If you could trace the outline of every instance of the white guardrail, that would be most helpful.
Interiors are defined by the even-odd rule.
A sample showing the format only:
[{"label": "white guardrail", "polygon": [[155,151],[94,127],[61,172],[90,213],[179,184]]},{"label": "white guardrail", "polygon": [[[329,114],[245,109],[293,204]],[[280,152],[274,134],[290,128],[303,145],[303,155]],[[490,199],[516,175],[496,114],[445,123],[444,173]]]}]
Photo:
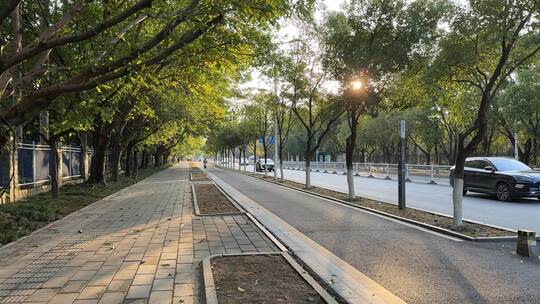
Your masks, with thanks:
[{"label": "white guardrail", "polygon": [[[422,182],[434,184],[449,184],[450,166],[444,165],[429,165],[407,164],[406,167],[407,181]],[[368,177],[390,179],[397,179],[398,175],[398,165],[385,163],[358,163],[354,162],[353,167],[355,175]],[[311,171],[316,172],[343,174],[347,171],[345,162],[311,162]],[[284,169],[297,170],[305,170],[305,162],[288,161],[284,161],[283,164]]]}]

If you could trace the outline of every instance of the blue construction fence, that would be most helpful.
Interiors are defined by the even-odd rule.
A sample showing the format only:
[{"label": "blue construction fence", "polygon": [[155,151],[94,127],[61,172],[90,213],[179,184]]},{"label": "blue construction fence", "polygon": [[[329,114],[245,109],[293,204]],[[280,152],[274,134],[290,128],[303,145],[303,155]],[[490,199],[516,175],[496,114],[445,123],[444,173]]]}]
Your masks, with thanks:
[{"label": "blue construction fence", "polygon": [[[49,182],[52,171],[52,158],[50,146],[31,143],[19,143],[17,152],[18,160],[18,184],[20,187],[31,186]],[[80,147],[68,146],[62,146],[62,175],[63,179],[77,178],[81,176],[83,168],[83,161],[82,150]],[[8,153],[4,153],[0,155],[0,185],[3,186],[8,184],[10,177],[10,171],[9,166],[10,162]]]},{"label": "blue construction fence", "polygon": [[[50,178],[52,171],[52,157],[50,147],[46,145],[26,144],[20,144],[18,150],[18,169],[19,186],[34,185],[32,184],[47,182]],[[62,177],[65,178],[77,177],[81,176],[82,168],[82,151],[80,147],[62,146]]]}]

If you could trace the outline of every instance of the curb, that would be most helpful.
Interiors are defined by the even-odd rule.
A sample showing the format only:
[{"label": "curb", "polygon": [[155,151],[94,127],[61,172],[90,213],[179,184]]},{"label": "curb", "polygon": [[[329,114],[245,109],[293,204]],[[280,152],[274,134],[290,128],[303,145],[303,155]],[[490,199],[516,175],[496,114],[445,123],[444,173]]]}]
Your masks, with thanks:
[{"label": "curb", "polygon": [[335,293],[336,300],[351,303],[406,303],[377,283],[305,235],[277,216],[243,195],[224,181],[212,175],[217,184],[227,191],[232,190],[232,195],[244,208],[250,214],[257,218],[260,223],[269,229],[274,236],[286,245],[290,252],[294,252],[294,256],[298,258],[297,262],[310,272],[313,277],[317,278],[330,294]]},{"label": "curb", "polygon": [[[343,200],[320,194],[296,187],[287,185],[253,176],[247,175],[253,178],[277,185],[323,198],[349,206],[364,210],[411,224],[422,227],[429,230],[459,238],[467,241],[484,242],[501,242],[517,240],[517,236],[486,237],[473,237],[457,232],[444,228],[399,216],[367,207],[357,205]],[[489,227],[516,233],[516,231],[508,228],[500,227],[482,223],[468,220],[465,220],[468,222]],[[447,217],[447,216],[439,213],[428,211],[421,209],[413,208],[417,210]]]},{"label": "curb", "polygon": [[241,256],[264,255],[281,255],[289,264],[323,299],[327,304],[338,304],[338,302],[304,269],[286,252],[256,252],[252,253],[228,254],[218,254],[209,256],[203,259],[202,266],[204,293],[205,303],[210,304],[219,304],[217,298],[217,294],[212,271],[211,260],[212,258],[221,257]]},{"label": "curb", "polygon": [[267,228],[263,225],[252,215],[248,212],[246,212],[246,214],[251,221],[272,241],[282,252],[288,252],[288,251],[287,247],[280,242]]},{"label": "curb", "polygon": [[214,183],[212,182],[213,183],[208,183],[206,184],[211,184],[215,186],[227,199],[232,204],[239,210],[238,212],[222,213],[202,214],[200,211],[197,201],[197,197],[195,189],[195,184],[191,183],[192,194],[194,209],[194,213],[195,215],[200,217],[207,216],[226,216],[243,215],[247,213],[219,187]]}]

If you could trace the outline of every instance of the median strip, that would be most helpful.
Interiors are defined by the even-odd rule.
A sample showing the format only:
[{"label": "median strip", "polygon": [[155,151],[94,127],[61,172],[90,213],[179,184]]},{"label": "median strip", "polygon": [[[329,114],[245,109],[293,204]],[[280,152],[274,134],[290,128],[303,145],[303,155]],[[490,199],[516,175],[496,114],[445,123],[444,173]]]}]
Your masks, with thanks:
[{"label": "median strip", "polygon": [[240,173],[265,181],[282,186],[335,201],[340,203],[359,208],[385,216],[419,226],[434,231],[471,241],[509,241],[517,239],[516,232],[513,230],[465,220],[463,226],[455,227],[452,223],[452,218],[444,215],[414,208],[408,208],[404,210],[398,209],[397,205],[370,199],[360,197],[351,201],[346,193],[319,187],[312,187],[306,190],[303,184],[287,180],[277,180],[269,176],[262,176],[248,172],[234,171]]}]

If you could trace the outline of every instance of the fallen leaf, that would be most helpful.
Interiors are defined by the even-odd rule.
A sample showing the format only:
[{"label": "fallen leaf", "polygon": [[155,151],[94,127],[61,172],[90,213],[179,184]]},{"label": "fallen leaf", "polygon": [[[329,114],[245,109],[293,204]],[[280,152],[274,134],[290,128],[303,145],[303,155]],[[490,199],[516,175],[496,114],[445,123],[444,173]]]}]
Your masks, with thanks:
[{"label": "fallen leaf", "polygon": [[242,292],[246,292],[245,291],[243,288],[239,287],[237,287],[238,291]]}]

